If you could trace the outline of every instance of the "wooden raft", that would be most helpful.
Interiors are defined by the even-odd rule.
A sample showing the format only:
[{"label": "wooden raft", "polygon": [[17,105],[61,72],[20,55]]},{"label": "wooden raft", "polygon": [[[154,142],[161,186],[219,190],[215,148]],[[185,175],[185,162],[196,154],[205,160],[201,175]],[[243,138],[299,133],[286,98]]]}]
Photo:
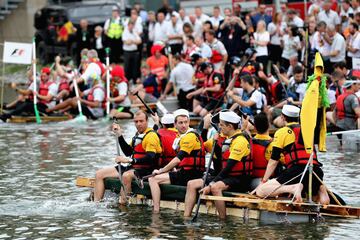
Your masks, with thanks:
[{"label": "wooden raft", "polygon": [[[34,116],[12,116],[9,120],[8,118],[8,122],[13,123],[35,123],[36,121],[36,117]],[[40,117],[42,123],[55,122],[59,122],[68,120],[72,119],[67,116],[44,116]]]}]

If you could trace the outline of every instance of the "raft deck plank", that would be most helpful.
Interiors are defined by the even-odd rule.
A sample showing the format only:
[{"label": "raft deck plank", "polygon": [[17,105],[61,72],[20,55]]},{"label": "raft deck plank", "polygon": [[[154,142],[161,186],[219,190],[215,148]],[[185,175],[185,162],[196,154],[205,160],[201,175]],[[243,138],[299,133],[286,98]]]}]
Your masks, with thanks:
[{"label": "raft deck plank", "polygon": [[[35,123],[36,121],[36,117],[34,116],[12,116],[8,121],[11,123]],[[72,119],[70,117],[63,115],[65,116],[41,116],[40,118],[42,123],[55,122],[59,122],[68,120]]]}]

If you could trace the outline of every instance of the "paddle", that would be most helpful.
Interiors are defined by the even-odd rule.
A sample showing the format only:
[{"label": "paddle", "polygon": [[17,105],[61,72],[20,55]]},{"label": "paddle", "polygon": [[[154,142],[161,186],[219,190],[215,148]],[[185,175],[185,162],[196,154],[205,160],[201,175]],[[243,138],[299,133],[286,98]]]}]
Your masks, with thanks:
[{"label": "paddle", "polygon": [[107,48],[105,49],[106,53],[106,68],[107,66],[106,73],[106,91],[107,95],[106,97],[107,101],[106,102],[106,113],[107,117],[109,117],[110,111],[110,73],[109,66],[110,62],[109,58],[110,48]]},{"label": "paddle", "polygon": [[355,133],[360,132],[360,129],[356,129],[358,130],[353,130],[341,131],[333,132],[329,132],[325,135],[329,136],[334,135],[346,134],[351,133]]},{"label": "paddle", "polygon": [[86,116],[84,116],[82,112],[82,108],[80,100],[79,92],[76,78],[73,78],[73,81],[75,93],[77,98],[77,102],[79,114],[74,120],[81,122],[83,122],[87,120]]},{"label": "paddle", "polygon": [[[121,189],[122,187],[126,197],[127,195],[126,190],[124,186],[123,185],[122,176],[121,163],[118,163],[118,169],[120,184],[120,191],[121,193]],[[117,156],[120,156],[121,155],[120,150],[120,148],[118,136],[115,135],[116,143],[117,152]],[[114,122],[116,122],[115,120]]]},{"label": "paddle", "polygon": [[[215,139],[213,145],[210,157],[208,164],[206,168],[206,171],[204,175],[202,181],[203,179],[202,190],[205,187],[207,178],[208,178],[209,170],[211,165],[215,150],[215,147],[217,143],[217,139]],[[197,204],[195,212],[195,214],[192,219],[191,221],[194,222],[197,220],[198,215],[200,207],[201,201],[201,200],[200,193],[197,202]]]},{"label": "paddle", "polygon": [[32,45],[33,49],[33,75],[34,89],[33,91],[35,92],[34,97],[33,104],[34,102],[34,109],[36,120],[36,121],[39,125],[41,122],[40,115],[37,106],[37,90],[36,83],[37,85],[36,72],[36,46],[35,37],[33,37]]},{"label": "paddle", "polygon": [[[151,114],[155,116],[155,113],[147,104],[139,95],[138,92],[136,92],[132,95],[138,96],[137,97],[142,103]],[[161,127],[163,127],[163,124],[160,122]]]}]

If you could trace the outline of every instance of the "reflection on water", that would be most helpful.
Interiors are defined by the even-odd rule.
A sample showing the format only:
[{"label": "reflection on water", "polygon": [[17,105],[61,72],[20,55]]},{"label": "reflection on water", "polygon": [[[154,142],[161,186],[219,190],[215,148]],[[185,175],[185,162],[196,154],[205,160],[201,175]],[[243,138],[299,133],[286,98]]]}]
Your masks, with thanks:
[{"label": "reflection on water", "polygon": [[[114,138],[108,133],[109,124],[100,121],[81,125],[70,125],[62,123],[37,125],[24,125],[0,124],[0,239],[21,237],[28,239],[40,238],[45,239],[63,238],[76,239],[98,238],[127,239],[243,239],[251,238],[280,239],[345,239],[357,237],[360,220],[330,220],[325,223],[312,224],[274,225],[264,225],[252,220],[248,221],[232,217],[225,221],[219,221],[217,217],[200,215],[198,222],[194,224],[184,220],[181,212],[166,209],[159,214],[152,214],[151,207],[141,206],[118,207],[116,196],[109,194],[109,200],[103,203],[90,203],[85,200],[89,193],[89,189],[76,187],[74,181],[77,176],[93,176],[95,169],[112,164],[116,151]],[[324,165],[326,182],[349,203],[360,205],[360,193],[358,175],[360,168],[360,154],[356,152],[346,152],[338,148],[336,138],[330,137],[328,141],[328,153],[319,155]],[[129,137],[135,130],[133,124],[124,122],[125,135]]]}]

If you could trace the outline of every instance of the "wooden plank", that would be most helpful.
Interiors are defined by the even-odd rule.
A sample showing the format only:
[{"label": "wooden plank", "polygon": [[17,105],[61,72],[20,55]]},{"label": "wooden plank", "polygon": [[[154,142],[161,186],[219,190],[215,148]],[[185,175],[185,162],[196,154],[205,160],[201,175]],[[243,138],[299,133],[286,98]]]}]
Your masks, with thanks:
[{"label": "wooden plank", "polygon": [[[145,108],[143,104],[141,103],[134,103],[136,104],[131,104],[131,108]],[[156,108],[156,103],[147,103],[147,105],[151,108]]]},{"label": "wooden plank", "polygon": [[95,184],[95,178],[79,177],[77,177],[76,180],[76,186],[81,187],[87,187],[94,188]]}]

